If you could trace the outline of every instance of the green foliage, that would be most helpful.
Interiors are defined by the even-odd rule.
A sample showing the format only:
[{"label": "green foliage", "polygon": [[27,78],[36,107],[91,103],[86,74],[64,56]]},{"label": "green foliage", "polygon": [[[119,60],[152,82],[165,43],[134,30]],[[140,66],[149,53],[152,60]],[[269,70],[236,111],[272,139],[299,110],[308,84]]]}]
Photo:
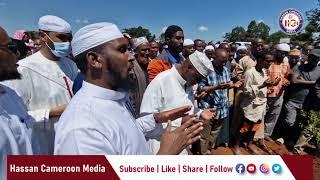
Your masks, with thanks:
[{"label": "green foliage", "polygon": [[273,33],[269,36],[267,40],[270,42],[274,42],[277,43],[279,42],[281,38],[286,38],[289,36],[281,31],[276,31],[278,32]]},{"label": "green foliage", "polygon": [[[312,130],[312,132],[317,142],[317,144],[320,144],[320,111],[302,111],[300,115],[301,115],[303,121],[307,122],[307,127],[308,126],[310,126]],[[306,125],[301,125],[305,127]]]},{"label": "green foliage", "polygon": [[140,26],[137,27],[127,28],[124,29],[124,32],[128,33],[132,38],[135,38],[145,36],[148,40],[152,40],[155,39],[155,35],[152,35],[149,30],[149,29],[144,28]]},{"label": "green foliage", "polygon": [[269,37],[269,35],[270,27],[264,23],[262,22],[258,23],[254,20],[250,22],[246,31],[243,27],[239,26],[233,28],[231,32],[225,34],[224,38],[228,41],[230,42],[243,41],[250,41],[254,38],[261,38],[265,40]]},{"label": "green foliage", "polygon": [[239,26],[238,26],[234,28],[233,28],[231,32],[230,33],[226,33],[224,37],[224,38],[230,42],[243,41],[245,41],[246,35],[246,31],[243,27]]}]

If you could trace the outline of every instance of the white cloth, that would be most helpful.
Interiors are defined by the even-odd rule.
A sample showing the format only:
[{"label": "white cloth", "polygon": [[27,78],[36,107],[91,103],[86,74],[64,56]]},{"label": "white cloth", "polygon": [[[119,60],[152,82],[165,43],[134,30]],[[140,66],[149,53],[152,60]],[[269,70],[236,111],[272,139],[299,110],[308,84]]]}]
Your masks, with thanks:
[{"label": "white cloth", "polygon": [[194,41],[190,39],[185,39],[183,45],[184,46],[194,45]]},{"label": "white cloth", "polygon": [[133,45],[135,49],[139,46],[144,43],[148,43],[148,41],[146,37],[138,37],[140,38],[136,38],[132,39]]},{"label": "white cloth", "polygon": [[82,87],[73,98],[65,111],[62,115],[56,127],[55,148],[54,154],[65,154],[92,155],[96,154],[107,155],[144,155],[151,154],[142,131],[151,130],[155,128],[155,122],[152,114],[143,119],[137,119],[136,121],[126,107],[127,97],[125,93],[107,89],[85,82],[84,82]]},{"label": "white cloth", "polygon": [[46,31],[56,32],[63,33],[71,33],[71,28],[70,24],[63,19],[59,17],[51,15],[46,15],[41,17],[40,16],[38,23],[38,29]]},{"label": "white cloth", "polygon": [[204,53],[197,51],[196,50],[193,54],[189,55],[189,59],[198,72],[204,77],[207,77],[210,73],[214,71],[214,69],[212,63]]},{"label": "white cloth", "polygon": [[276,50],[288,52],[290,52],[290,46],[288,44],[284,43],[281,43],[276,45]]},{"label": "white cloth", "polygon": [[[144,94],[140,109],[140,114],[149,113],[155,113],[163,111],[169,110],[183,106],[189,105],[193,108],[187,113],[192,114],[198,114],[198,115],[202,112],[200,109],[193,107],[195,99],[192,87],[190,86],[186,86],[186,81],[183,79],[174,66],[169,70],[162,72],[156,76],[156,78],[150,82]],[[160,142],[163,131],[167,124],[163,123],[162,125],[157,125],[157,129],[151,132],[146,135],[148,143],[154,155],[157,153],[160,147]],[[176,129],[176,128],[181,126],[181,117],[179,119],[172,121],[172,129]],[[180,154],[187,155],[187,151],[183,150]]]},{"label": "white cloth", "polygon": [[263,84],[264,81],[268,78],[267,75],[266,69],[263,69],[262,72],[258,72],[255,67],[251,67],[251,68],[244,72],[245,79],[244,88],[244,93],[245,97],[241,103],[241,108],[243,108],[244,114],[245,117],[251,121],[256,122],[263,119],[266,111],[267,97],[267,87],[266,87],[259,89],[258,86]]},{"label": "white cloth", "polygon": [[211,45],[209,45],[205,47],[205,50],[214,50],[215,48]]},{"label": "white cloth", "polygon": [[123,35],[115,24],[110,23],[106,22],[100,22],[102,23],[97,23],[88,25],[80,29],[74,34],[73,39],[71,43],[73,55],[75,56],[92,48],[95,47],[112,40],[125,37]]},{"label": "white cloth", "polygon": [[0,85],[0,179],[6,179],[6,167],[7,155],[21,155],[19,154],[28,155],[32,155],[33,153],[31,140],[32,128],[32,117],[27,114],[25,106],[18,95],[11,89],[3,85]]},{"label": "white cloth", "polygon": [[58,61],[49,60],[42,55],[40,51],[18,62],[19,65],[18,70],[22,75],[22,79],[3,82],[6,85],[14,89],[24,102],[26,104],[28,112],[36,121],[33,126],[35,135],[39,138],[40,144],[40,154],[53,154],[54,134],[54,124],[58,119],[59,117],[49,118],[50,109],[68,103],[71,98],[71,91],[74,80],[78,72],[76,64],[71,60],[67,58],[62,58]]},{"label": "white cloth", "polygon": [[238,46],[236,50],[236,52],[240,50],[248,50],[246,46],[242,45],[240,46]]}]

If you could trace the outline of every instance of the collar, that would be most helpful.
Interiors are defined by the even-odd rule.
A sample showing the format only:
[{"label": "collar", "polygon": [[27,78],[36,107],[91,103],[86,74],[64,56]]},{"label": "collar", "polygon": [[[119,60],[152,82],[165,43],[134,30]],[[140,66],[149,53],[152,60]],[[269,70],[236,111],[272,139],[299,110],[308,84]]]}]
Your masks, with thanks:
[{"label": "collar", "polygon": [[174,58],[172,54],[170,53],[168,49],[165,49],[165,50],[167,54],[168,59],[171,63],[173,65],[177,63],[180,63],[181,61],[181,59],[179,55],[179,59]]},{"label": "collar", "polygon": [[178,81],[181,86],[184,86],[186,84],[186,80],[184,80],[177,70],[175,66],[173,66],[172,69],[172,71],[174,75],[176,80]]},{"label": "collar", "polygon": [[116,91],[108,89],[92,84],[85,81],[83,81],[83,84],[81,90],[83,91],[90,96],[107,100],[111,100],[115,101],[123,99],[126,97],[126,93],[121,91]]}]

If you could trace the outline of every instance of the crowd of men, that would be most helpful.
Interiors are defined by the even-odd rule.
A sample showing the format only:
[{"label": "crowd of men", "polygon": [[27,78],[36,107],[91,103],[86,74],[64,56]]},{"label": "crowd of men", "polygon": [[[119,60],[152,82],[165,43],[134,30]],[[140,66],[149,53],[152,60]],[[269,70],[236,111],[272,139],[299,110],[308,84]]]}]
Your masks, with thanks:
[{"label": "crowd of men", "polygon": [[298,127],[300,110],[319,111],[320,105],[320,43],[308,44],[302,47],[293,44],[279,43],[267,43],[261,39],[257,38],[246,44],[238,44],[230,42],[208,43],[200,39],[186,39],[182,28],[176,25],[169,26],[165,32],[165,42],[150,41],[145,37],[131,38],[129,34],[121,32],[115,24],[104,22],[87,25],[73,34],[69,23],[57,16],[47,15],[40,18],[38,24],[39,38],[31,40],[26,31],[18,31],[12,39],[4,29],[0,27],[0,109],[0,153],[1,159],[0,172],[5,172],[5,161],[7,154],[115,154],[119,155],[158,154],[211,154],[211,150],[220,146],[232,147],[234,154],[241,154],[241,145],[255,154],[259,154],[257,146],[269,154],[274,153],[265,145],[265,141],[275,141],[280,144],[286,144],[295,154],[303,154],[303,148],[313,137],[312,131],[306,128],[301,131]]}]

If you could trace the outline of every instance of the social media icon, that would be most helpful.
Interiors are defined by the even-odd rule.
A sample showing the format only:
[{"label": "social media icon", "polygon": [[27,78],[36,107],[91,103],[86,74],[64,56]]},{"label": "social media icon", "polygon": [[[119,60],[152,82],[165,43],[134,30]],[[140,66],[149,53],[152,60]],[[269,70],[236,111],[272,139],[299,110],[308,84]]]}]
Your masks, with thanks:
[{"label": "social media icon", "polygon": [[237,173],[241,174],[245,172],[245,166],[242,164],[237,164],[235,170],[236,168]]},{"label": "social media icon", "polygon": [[282,172],[282,168],[280,164],[274,164],[272,167],[272,171],[275,173],[280,174]]},{"label": "social media icon", "polygon": [[256,169],[256,166],[253,164],[248,164],[247,167],[247,171],[250,173],[255,173]]},{"label": "social media icon", "polygon": [[265,174],[268,174],[270,170],[268,165],[266,164],[261,164],[259,169],[260,169],[261,172]]}]

